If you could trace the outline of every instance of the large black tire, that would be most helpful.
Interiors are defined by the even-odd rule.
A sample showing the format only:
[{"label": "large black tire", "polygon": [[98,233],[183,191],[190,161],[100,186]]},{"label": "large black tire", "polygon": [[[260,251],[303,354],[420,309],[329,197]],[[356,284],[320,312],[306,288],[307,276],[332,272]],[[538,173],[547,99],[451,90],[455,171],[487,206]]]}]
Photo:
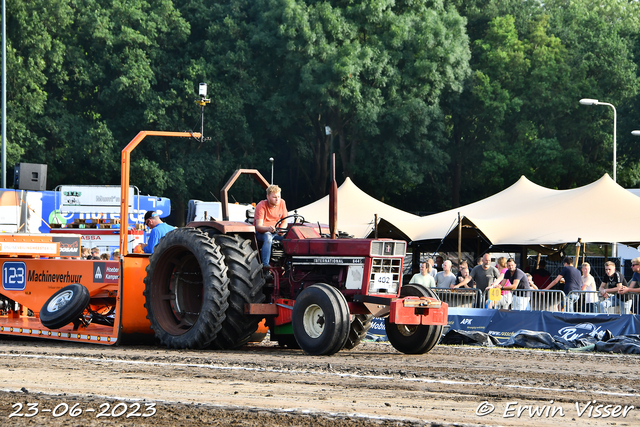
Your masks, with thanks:
[{"label": "large black tire", "polygon": [[172,231],[163,237],[155,248],[146,271],[144,296],[147,315],[156,336],[162,344],[170,348],[181,348],[202,349],[210,345],[220,330],[228,307],[229,281],[221,250],[208,235],[202,231],[194,228],[181,228]]},{"label": "large black tire", "polygon": [[90,300],[90,294],[86,287],[80,284],[71,284],[55,292],[44,304],[39,314],[42,325],[50,329],[58,329],[80,318],[83,312],[88,305]]},{"label": "large black tire", "polygon": [[295,338],[301,349],[311,355],[331,355],[342,349],[346,342],[350,328],[350,319],[348,306],[346,300],[342,294],[330,285],[324,284],[315,284],[303,290],[295,301],[292,316],[292,325]]},{"label": "large black tire", "polygon": [[[440,341],[443,325],[401,325],[389,323],[389,318],[385,318],[385,330],[388,338],[391,343],[397,350],[406,354],[422,354],[431,350]],[[429,289],[417,284],[407,284],[402,287],[401,292],[401,296],[413,296],[437,298],[434,292]]]},{"label": "large black tire", "polygon": [[257,329],[263,317],[244,314],[245,304],[258,303],[263,303],[265,299],[262,289],[265,283],[262,272],[262,265],[259,260],[258,251],[252,248],[251,241],[238,235],[229,235],[215,234],[214,238],[216,243],[220,248],[224,256],[224,261],[228,268],[227,273],[229,280],[229,306],[226,312],[226,318],[222,324],[222,328],[212,344],[212,348],[219,349],[228,349],[240,347],[250,341],[251,336]]},{"label": "large black tire", "polygon": [[349,350],[354,348],[365,338],[367,333],[372,326],[371,321],[373,319],[373,315],[369,314],[357,314],[353,316],[351,324],[349,335],[344,348]]},{"label": "large black tire", "polygon": [[333,293],[337,301],[342,314],[341,314],[347,321],[346,331],[343,332],[344,335],[342,339],[341,343],[337,344],[336,352],[342,350],[345,346],[348,341],[351,323],[351,317],[349,308],[348,303],[344,295],[337,288],[330,286],[326,285],[329,291]]}]

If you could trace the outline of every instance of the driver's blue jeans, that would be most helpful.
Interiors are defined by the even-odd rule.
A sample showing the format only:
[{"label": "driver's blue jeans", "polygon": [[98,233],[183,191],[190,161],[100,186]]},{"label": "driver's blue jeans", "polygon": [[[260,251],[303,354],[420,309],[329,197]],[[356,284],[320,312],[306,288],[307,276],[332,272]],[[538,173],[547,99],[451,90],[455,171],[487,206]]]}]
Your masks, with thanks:
[{"label": "driver's blue jeans", "polygon": [[269,266],[269,262],[271,254],[271,251],[273,240],[283,241],[283,236],[279,235],[276,233],[265,232],[267,233],[256,233],[256,237],[259,242],[262,242],[261,254],[261,258],[263,266]]}]

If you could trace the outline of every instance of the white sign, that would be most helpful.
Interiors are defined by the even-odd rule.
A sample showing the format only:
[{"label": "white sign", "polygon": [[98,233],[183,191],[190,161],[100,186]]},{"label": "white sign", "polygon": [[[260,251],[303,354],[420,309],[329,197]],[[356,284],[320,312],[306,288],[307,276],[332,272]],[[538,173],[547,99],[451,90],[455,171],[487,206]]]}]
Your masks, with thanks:
[{"label": "white sign", "polygon": [[56,255],[58,252],[58,243],[43,243],[21,242],[2,242],[0,245],[0,253],[5,254],[43,254]]},{"label": "white sign", "polygon": [[[64,213],[83,213],[90,212],[115,213],[120,211],[121,195],[121,191],[120,186],[61,186],[59,191],[61,200],[60,205],[60,210]],[[134,193],[134,189],[132,185],[129,189],[129,209],[133,209]]]}]

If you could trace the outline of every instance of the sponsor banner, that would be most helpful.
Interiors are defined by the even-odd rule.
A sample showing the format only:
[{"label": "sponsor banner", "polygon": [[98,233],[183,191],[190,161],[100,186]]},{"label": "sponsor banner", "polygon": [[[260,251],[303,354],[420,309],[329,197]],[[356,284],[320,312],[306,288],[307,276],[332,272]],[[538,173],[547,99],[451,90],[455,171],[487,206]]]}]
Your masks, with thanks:
[{"label": "sponsor banner", "polygon": [[8,261],[3,263],[2,270],[2,284],[4,290],[23,291],[26,287],[26,264],[23,262],[18,262]]},{"label": "sponsor banner", "polygon": [[371,322],[371,327],[367,334],[367,339],[373,339],[376,341],[387,341],[385,326],[385,322],[384,318],[373,318]]},{"label": "sponsor banner", "polygon": [[[468,308],[456,308],[449,307],[448,325],[450,329],[485,332],[491,321],[496,310],[491,310]],[[454,316],[451,314],[453,313],[457,314]]]},{"label": "sponsor banner", "polygon": [[93,262],[93,283],[118,283],[119,277],[119,264],[116,260],[112,262]]},{"label": "sponsor banner", "polygon": [[81,283],[82,275],[80,274],[74,274],[68,271],[60,273],[56,272],[51,272],[48,270],[29,269],[27,273],[27,279],[29,282],[40,283],[44,283],[63,284],[63,285],[75,283]]},{"label": "sponsor banner", "polygon": [[[118,185],[114,187],[109,186],[60,186],[60,210],[65,213],[101,212],[120,213],[121,189]],[[134,195],[134,190],[131,186],[129,189],[129,209],[133,209]]]},{"label": "sponsor banner", "polygon": [[60,242],[60,256],[79,257],[81,252],[80,243],[80,239],[77,237],[69,237],[53,234],[51,234],[52,240],[55,244],[55,242]]},{"label": "sponsor banner", "polygon": [[449,326],[453,329],[484,332],[495,337],[500,342],[504,342],[521,329],[548,333],[553,336],[558,336],[568,340],[572,340],[589,336],[601,338],[608,329],[614,336],[640,333],[640,316],[634,315],[622,315],[545,312],[541,311],[505,311],[486,309],[473,309],[449,308]]},{"label": "sponsor banner", "polygon": [[58,256],[58,243],[32,242],[2,242],[0,245],[0,254],[26,254],[33,255],[31,254]]}]

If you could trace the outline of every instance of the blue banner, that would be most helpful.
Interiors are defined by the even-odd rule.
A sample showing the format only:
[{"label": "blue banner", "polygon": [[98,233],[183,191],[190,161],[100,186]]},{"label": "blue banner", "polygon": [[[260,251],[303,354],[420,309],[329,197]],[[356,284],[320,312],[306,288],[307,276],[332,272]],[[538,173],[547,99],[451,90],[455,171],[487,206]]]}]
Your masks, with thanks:
[{"label": "blue banner", "polygon": [[502,342],[506,341],[516,332],[522,329],[541,332],[546,332],[553,336],[558,336],[568,340],[589,336],[600,339],[608,329],[614,336],[632,334],[638,334],[640,330],[640,316],[634,315],[621,315],[570,313],[565,313],[534,311],[507,311],[484,309],[450,308],[448,322],[451,329],[485,332]]}]

